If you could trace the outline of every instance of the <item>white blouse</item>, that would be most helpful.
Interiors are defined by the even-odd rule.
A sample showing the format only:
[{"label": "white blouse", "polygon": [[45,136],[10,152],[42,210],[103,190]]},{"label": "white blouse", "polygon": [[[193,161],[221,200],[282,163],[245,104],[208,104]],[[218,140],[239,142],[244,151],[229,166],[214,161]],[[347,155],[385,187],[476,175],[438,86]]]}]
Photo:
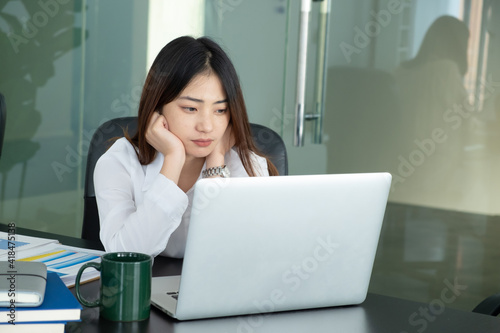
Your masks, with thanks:
[{"label": "white blouse", "polygon": [[[162,154],[158,152],[154,161],[147,165],[141,165],[137,157],[135,149],[124,137],[116,141],[106,153],[101,156],[96,165],[94,173],[94,185],[100,220],[100,238],[107,252],[127,251],[144,253],[154,256],[159,254],[171,257],[183,258],[193,195],[193,187],[186,194],[173,182],[160,173],[164,158]],[[231,177],[249,177],[246,172],[236,151],[232,149],[225,156],[225,163],[230,171]],[[267,162],[265,158],[252,154],[253,165],[257,175],[262,176],[268,176]]]}]

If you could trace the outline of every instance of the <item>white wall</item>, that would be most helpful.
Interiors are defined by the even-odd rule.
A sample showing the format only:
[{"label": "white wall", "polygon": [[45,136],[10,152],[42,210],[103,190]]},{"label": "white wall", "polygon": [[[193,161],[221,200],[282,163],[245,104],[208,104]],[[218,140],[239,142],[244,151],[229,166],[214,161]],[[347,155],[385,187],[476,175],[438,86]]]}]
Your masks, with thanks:
[{"label": "white wall", "polygon": [[160,50],[169,42],[178,37],[185,35],[190,35],[194,37],[199,37],[204,34],[205,0],[149,0],[147,48],[147,69],[149,69]]}]

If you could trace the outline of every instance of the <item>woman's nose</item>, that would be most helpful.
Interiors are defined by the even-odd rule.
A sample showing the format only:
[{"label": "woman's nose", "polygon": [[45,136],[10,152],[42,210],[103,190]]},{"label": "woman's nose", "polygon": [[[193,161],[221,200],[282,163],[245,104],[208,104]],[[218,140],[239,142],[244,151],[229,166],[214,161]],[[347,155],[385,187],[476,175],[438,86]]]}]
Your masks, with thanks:
[{"label": "woman's nose", "polygon": [[197,123],[197,130],[201,132],[208,132],[212,131],[213,127],[212,119],[211,115],[207,114],[208,113],[201,112],[199,115]]}]

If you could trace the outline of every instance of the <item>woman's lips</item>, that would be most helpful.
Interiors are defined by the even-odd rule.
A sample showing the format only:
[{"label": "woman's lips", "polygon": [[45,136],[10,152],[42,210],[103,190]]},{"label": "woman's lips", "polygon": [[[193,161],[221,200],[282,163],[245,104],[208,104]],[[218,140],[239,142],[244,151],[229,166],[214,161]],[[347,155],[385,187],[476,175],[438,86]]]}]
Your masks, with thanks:
[{"label": "woman's lips", "polygon": [[192,140],[195,144],[201,147],[206,147],[210,145],[210,144],[214,141],[209,139],[205,140],[202,139],[198,140]]}]

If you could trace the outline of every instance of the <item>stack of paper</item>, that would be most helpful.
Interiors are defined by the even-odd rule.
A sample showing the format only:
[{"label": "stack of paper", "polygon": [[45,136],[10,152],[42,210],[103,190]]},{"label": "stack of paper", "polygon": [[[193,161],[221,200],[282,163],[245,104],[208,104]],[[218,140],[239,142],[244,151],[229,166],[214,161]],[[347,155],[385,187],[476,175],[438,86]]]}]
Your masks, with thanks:
[{"label": "stack of paper", "polygon": [[[41,262],[47,265],[47,270],[58,274],[67,287],[74,287],[76,275],[80,267],[87,262],[100,262],[100,257],[105,252],[99,251],[67,246],[59,244],[57,240],[31,237],[15,234],[15,247],[12,249],[12,241],[8,239],[8,234],[4,232],[0,232],[0,261],[6,261],[10,259],[9,253],[15,252],[15,261],[34,261]],[[99,278],[99,272],[92,268],[87,268],[82,275],[81,282],[87,282]]]},{"label": "stack of paper", "polygon": [[21,254],[25,251],[32,250],[50,244],[58,243],[58,240],[54,239],[49,239],[34,237],[27,236],[15,234],[16,235],[9,234],[5,232],[0,232],[0,261],[6,261],[9,257],[9,252],[13,253],[17,256]]}]

